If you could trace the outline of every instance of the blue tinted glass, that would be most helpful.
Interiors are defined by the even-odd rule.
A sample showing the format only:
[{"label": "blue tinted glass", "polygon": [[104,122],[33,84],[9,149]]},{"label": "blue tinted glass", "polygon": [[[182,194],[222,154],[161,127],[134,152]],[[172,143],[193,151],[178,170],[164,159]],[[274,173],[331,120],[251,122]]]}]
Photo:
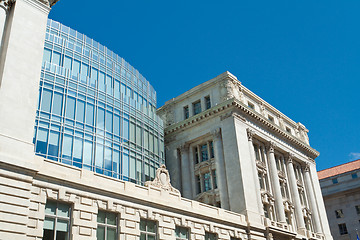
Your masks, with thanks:
[{"label": "blue tinted glass", "polygon": [[75,138],[74,141],[73,159],[73,161],[75,161],[79,163],[83,162],[82,161],[82,147],[83,149],[82,139],[79,138]]},{"label": "blue tinted glass", "polygon": [[40,128],[39,128],[37,132],[37,138],[36,147],[36,151],[39,153],[46,154],[47,146],[48,130]]},{"label": "blue tinted glass", "polygon": [[63,95],[59,93],[55,92],[54,94],[53,105],[52,113],[54,114],[61,115],[62,113],[63,97]]},{"label": "blue tinted glass", "polygon": [[90,125],[94,125],[94,106],[95,105],[88,103],[86,105],[86,123]]},{"label": "blue tinted glass", "polygon": [[41,110],[48,112],[50,112],[51,108],[52,95],[52,91],[51,90],[43,89],[41,105]]},{"label": "blue tinted glass", "polygon": [[88,74],[88,70],[89,68],[87,64],[82,63],[81,66],[81,74],[87,76]]},{"label": "blue tinted glass", "polygon": [[64,62],[63,66],[68,69],[71,69],[72,67],[72,59],[70,57],[66,56],[64,58]]},{"label": "blue tinted glass", "polygon": [[60,66],[60,62],[61,54],[57,52],[53,52],[53,58],[52,63],[53,63]]},{"label": "blue tinted glass", "polygon": [[118,115],[114,115],[114,134],[120,136],[120,117]]},{"label": "blue tinted glass", "polygon": [[122,170],[122,175],[126,177],[129,177],[129,157],[128,155],[123,153]]},{"label": "blue tinted glass", "polygon": [[48,154],[52,156],[58,156],[59,146],[59,132],[52,131],[50,132],[49,141]]},{"label": "blue tinted glass", "polygon": [[71,160],[72,155],[72,150],[73,140],[72,136],[68,135],[64,135],[63,137],[62,154],[62,158]]},{"label": "blue tinted glass", "polygon": [[100,72],[99,76],[99,80],[98,85],[99,83],[98,87],[100,90],[105,91],[105,74],[102,72]]},{"label": "blue tinted glass", "polygon": [[85,141],[84,144],[83,160],[83,164],[89,165],[93,165],[91,164],[92,162],[92,142],[88,141]]},{"label": "blue tinted glass", "polygon": [[43,57],[43,63],[48,62],[52,61],[51,60],[51,50],[45,48],[44,50]]},{"label": "blue tinted glass", "polygon": [[105,159],[104,166],[106,170],[110,170],[111,172],[112,168],[112,149],[110,147],[106,147],[105,150]]},{"label": "blue tinted glass", "polygon": [[97,113],[97,119],[96,126],[101,129],[104,129],[105,119],[105,113],[104,109],[100,108],[98,108]]},{"label": "blue tinted glass", "polygon": [[77,100],[76,115],[76,119],[77,121],[84,122],[85,106],[85,102],[80,100]]},{"label": "blue tinted glass", "polygon": [[103,145],[99,144],[96,144],[96,150],[95,155],[96,153],[95,159],[95,163],[96,167],[102,168],[103,166],[103,155],[104,149]]},{"label": "blue tinted glass", "polygon": [[73,68],[72,72],[75,73],[79,73],[80,71],[80,62],[76,60],[74,60],[73,64]]},{"label": "blue tinted glass", "polygon": [[123,119],[123,128],[122,137],[126,139],[129,139],[129,120],[127,119]]},{"label": "blue tinted glass", "polygon": [[112,119],[113,121],[112,117],[112,113],[108,111],[106,111],[106,129],[108,132],[112,132],[112,126],[113,122]]},{"label": "blue tinted glass", "polygon": [[71,97],[67,97],[66,112],[66,117],[69,118],[74,119],[75,115],[75,99]]}]

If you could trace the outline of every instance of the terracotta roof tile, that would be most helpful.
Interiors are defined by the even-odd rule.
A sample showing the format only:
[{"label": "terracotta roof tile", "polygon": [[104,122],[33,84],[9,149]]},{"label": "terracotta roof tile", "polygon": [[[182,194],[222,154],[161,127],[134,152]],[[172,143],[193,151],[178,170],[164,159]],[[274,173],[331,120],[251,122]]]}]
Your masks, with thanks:
[{"label": "terracotta roof tile", "polygon": [[340,165],[329,168],[318,172],[318,176],[319,180],[334,176],[344,173],[352,171],[358,169],[360,169],[360,159]]}]

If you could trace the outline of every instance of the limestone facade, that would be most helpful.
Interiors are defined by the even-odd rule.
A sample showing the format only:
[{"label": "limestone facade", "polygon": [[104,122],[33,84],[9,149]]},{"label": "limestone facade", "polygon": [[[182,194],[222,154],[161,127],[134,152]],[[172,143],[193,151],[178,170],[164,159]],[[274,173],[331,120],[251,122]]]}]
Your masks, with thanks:
[{"label": "limestone facade", "polygon": [[286,116],[242,85],[232,73],[226,72],[198,86],[167,102],[157,112],[165,120],[165,140],[166,164],[170,172],[174,186],[179,189],[185,197],[216,206],[245,215],[248,225],[264,227],[275,239],[303,238],[316,239],[332,239],[327,220],[316,171],[315,158],[320,154],[309,145],[308,131],[303,124],[295,122]]}]

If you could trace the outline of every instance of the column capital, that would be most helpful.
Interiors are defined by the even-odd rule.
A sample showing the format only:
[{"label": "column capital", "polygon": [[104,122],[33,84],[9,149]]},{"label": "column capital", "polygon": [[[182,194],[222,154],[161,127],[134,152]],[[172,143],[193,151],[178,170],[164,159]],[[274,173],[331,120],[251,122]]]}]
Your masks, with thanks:
[{"label": "column capital", "polygon": [[253,139],[254,134],[255,136],[255,131],[254,131],[249,128],[245,129],[247,130],[248,141],[252,141]]},{"label": "column capital", "polygon": [[270,153],[274,153],[274,150],[276,146],[276,143],[272,141],[269,141],[266,146],[269,152]]},{"label": "column capital", "polygon": [[184,143],[182,144],[177,148],[181,151],[179,152],[182,153],[188,152],[189,148],[189,144],[188,143]]},{"label": "column capital", "polygon": [[221,137],[221,128],[220,127],[218,128],[214,129],[216,130],[211,131],[211,135],[216,139],[220,139]]},{"label": "column capital", "polygon": [[15,0],[0,0],[0,7],[4,8],[6,11],[9,11],[12,6],[15,2]]},{"label": "column capital", "polygon": [[304,168],[305,172],[309,172],[310,170],[310,164],[308,163],[305,164],[305,170]]},{"label": "column capital", "polygon": [[289,163],[293,163],[294,154],[289,152],[288,152],[286,156],[287,158],[287,162]]}]

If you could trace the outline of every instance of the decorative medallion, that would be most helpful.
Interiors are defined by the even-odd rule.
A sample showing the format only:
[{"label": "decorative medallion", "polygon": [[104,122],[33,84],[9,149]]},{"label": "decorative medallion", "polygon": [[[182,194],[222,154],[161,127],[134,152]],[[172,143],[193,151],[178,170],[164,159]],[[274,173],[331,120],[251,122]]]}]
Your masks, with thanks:
[{"label": "decorative medallion", "polygon": [[145,182],[145,186],[152,186],[160,188],[164,190],[176,193],[180,195],[180,191],[173,187],[170,182],[170,178],[168,170],[167,170],[165,165],[161,165],[156,171],[156,175],[153,181],[147,181]]}]

